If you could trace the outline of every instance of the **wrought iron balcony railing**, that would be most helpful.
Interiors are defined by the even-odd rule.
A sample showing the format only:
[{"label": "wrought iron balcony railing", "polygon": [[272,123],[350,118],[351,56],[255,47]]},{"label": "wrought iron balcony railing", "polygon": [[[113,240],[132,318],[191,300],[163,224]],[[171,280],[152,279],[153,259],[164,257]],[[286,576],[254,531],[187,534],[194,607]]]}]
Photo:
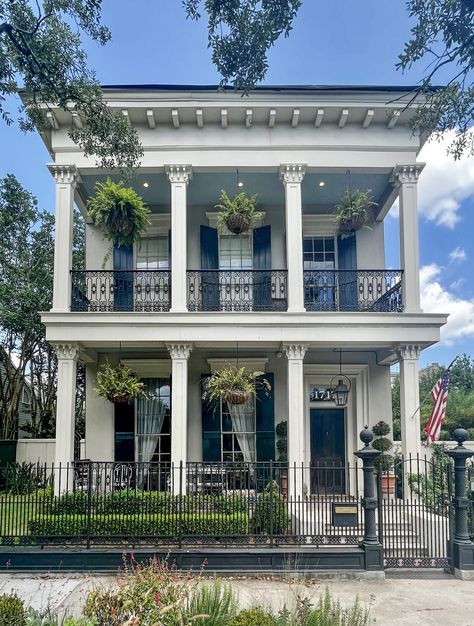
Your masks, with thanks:
[{"label": "wrought iron balcony railing", "polygon": [[188,310],[193,311],[287,311],[287,270],[188,270],[187,275],[187,298]]},{"label": "wrought iron balcony railing", "polygon": [[122,270],[118,271],[106,270],[71,271],[72,279],[72,294],[71,311],[110,312],[115,311],[158,312],[169,311],[171,296],[171,273],[167,270]]},{"label": "wrought iron balcony railing", "polygon": [[403,312],[402,275],[402,270],[304,270],[304,288],[305,306],[308,311],[390,312]]}]

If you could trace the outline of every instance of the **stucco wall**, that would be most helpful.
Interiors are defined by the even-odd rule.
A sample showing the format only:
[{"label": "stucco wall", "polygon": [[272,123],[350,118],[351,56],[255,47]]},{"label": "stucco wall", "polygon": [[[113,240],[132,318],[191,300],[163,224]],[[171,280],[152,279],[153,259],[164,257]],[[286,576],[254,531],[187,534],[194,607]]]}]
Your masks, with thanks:
[{"label": "stucco wall", "polygon": [[[97,364],[86,364],[86,438],[85,457],[93,460],[114,461],[114,408],[113,404],[97,395],[93,390],[97,385]],[[118,363],[118,356],[114,354],[107,355],[111,364]]]},{"label": "stucco wall", "polygon": [[[28,439],[18,439],[16,457],[16,461],[19,463],[38,463],[50,466],[54,464],[55,458],[55,439]],[[81,458],[84,458],[85,450],[85,440],[81,440]]]}]

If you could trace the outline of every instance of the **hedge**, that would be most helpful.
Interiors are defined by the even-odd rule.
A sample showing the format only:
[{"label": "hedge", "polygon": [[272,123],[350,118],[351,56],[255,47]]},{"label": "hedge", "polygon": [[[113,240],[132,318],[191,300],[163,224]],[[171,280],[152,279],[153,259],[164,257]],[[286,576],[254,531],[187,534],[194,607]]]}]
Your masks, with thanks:
[{"label": "hedge", "polygon": [[27,522],[30,535],[43,537],[54,536],[85,536],[89,531],[91,536],[142,536],[149,535],[174,537],[179,534],[184,535],[247,535],[249,531],[249,520],[246,514],[239,513],[234,515],[219,515],[215,514],[201,515],[190,514],[161,516],[156,514],[144,515],[90,515],[90,523],[87,515],[47,515],[38,517]]}]

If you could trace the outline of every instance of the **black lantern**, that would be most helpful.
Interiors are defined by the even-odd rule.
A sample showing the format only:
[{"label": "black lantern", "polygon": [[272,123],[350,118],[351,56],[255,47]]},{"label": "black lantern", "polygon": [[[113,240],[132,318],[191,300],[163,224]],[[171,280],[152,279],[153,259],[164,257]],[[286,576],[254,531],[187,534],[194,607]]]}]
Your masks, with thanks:
[{"label": "black lantern", "polygon": [[[333,398],[335,403],[337,407],[342,407],[346,406],[348,398],[349,393],[351,388],[351,383],[350,379],[346,376],[342,374],[342,351],[340,348],[339,353],[339,361],[340,369],[339,376],[332,379],[331,384]],[[335,381],[338,377],[338,382],[336,386],[332,386]]]}]

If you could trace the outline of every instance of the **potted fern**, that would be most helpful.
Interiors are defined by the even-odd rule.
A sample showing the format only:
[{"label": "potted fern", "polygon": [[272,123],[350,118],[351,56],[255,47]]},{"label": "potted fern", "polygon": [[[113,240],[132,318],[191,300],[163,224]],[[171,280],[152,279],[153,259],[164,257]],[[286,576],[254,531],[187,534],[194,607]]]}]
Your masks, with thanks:
[{"label": "potted fern", "polygon": [[336,215],[335,219],[340,233],[344,236],[348,236],[360,229],[365,228],[369,229],[368,223],[371,219],[371,208],[378,205],[373,199],[371,189],[365,191],[359,190],[352,191],[347,188],[343,194],[340,203],[336,205]]},{"label": "potted fern", "polygon": [[245,404],[251,398],[255,396],[258,388],[263,388],[267,394],[271,389],[269,382],[263,377],[264,373],[259,371],[247,372],[245,368],[227,364],[226,366],[212,374],[204,383],[203,398],[211,403],[216,403],[222,400],[229,405],[238,405]]},{"label": "potted fern", "polygon": [[108,240],[114,241],[118,246],[131,245],[137,241],[150,224],[148,216],[150,212],[141,197],[131,187],[125,187],[122,182],[116,183],[108,179],[103,183],[98,182],[95,187],[97,192],[88,200],[88,215]]},{"label": "potted fern", "polygon": [[215,208],[219,209],[219,213],[217,217],[217,223],[219,228],[226,228],[234,234],[239,234],[246,233],[258,220],[262,219],[263,214],[256,209],[256,195],[249,196],[243,191],[231,199],[225,191],[221,189],[221,204],[215,205]]},{"label": "potted fern", "polygon": [[393,471],[394,465],[394,457],[389,452],[393,447],[393,443],[391,439],[387,437],[391,430],[389,425],[385,421],[380,421],[372,427],[372,431],[376,437],[372,444],[373,448],[380,452],[374,463],[375,467],[379,469],[381,473],[382,491],[383,495],[393,495],[395,491],[395,483],[396,477]]},{"label": "potted fern", "polygon": [[114,404],[127,403],[134,399],[145,395],[144,385],[136,374],[129,368],[122,364],[114,367],[106,360],[97,373],[97,377],[98,387],[94,390],[99,396],[105,398]]}]

